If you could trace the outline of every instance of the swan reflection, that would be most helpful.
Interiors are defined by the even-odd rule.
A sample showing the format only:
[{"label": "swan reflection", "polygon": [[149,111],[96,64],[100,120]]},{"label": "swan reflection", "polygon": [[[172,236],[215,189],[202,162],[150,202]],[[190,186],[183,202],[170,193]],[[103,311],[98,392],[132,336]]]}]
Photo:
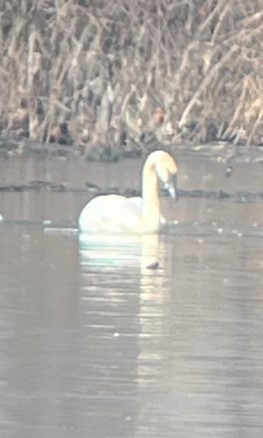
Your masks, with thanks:
[{"label": "swan reflection", "polygon": [[159,248],[160,246],[158,234],[134,235],[117,235],[100,234],[92,235],[85,233],[80,233],[79,238],[79,246],[80,260],[81,264],[87,267],[91,266],[103,269],[109,267],[126,267],[153,268],[158,267],[159,261]]},{"label": "swan reflection", "polygon": [[[79,257],[81,273],[81,291],[83,314],[86,325],[89,344],[93,344],[94,326],[96,330],[96,336],[100,336],[107,341],[104,356],[108,356],[108,361],[112,362],[117,370],[125,363],[125,375],[129,374],[128,381],[139,387],[144,387],[152,384],[157,379],[157,375],[163,372],[160,364],[163,359],[163,350],[156,351],[155,341],[166,337],[166,327],[165,316],[169,307],[170,298],[169,293],[170,285],[168,280],[171,276],[171,256],[170,251],[172,247],[167,236],[158,234],[134,236],[91,236],[84,233],[79,235]],[[123,347],[123,341],[128,338],[128,349]],[[125,361],[129,355],[129,364]],[[113,371],[107,370],[112,375]]]}]

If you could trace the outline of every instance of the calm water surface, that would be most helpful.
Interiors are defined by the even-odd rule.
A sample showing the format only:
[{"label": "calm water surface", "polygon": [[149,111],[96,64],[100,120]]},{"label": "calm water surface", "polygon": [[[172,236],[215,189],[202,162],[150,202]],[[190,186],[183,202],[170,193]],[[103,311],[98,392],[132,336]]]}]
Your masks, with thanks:
[{"label": "calm water surface", "polygon": [[[263,433],[263,291],[263,224],[262,201],[203,199],[183,196],[176,205],[166,198],[162,204],[167,217],[179,220],[164,235],[139,238],[86,240],[76,234],[76,220],[82,206],[92,195],[85,190],[85,182],[90,181],[102,187],[139,187],[140,164],[137,160],[111,165],[88,164],[83,162],[34,158],[25,161],[17,159],[0,162],[1,184],[18,184],[38,180],[67,184],[69,191],[29,190],[18,192],[0,192],[0,213],[4,219],[0,227],[0,436],[4,438],[46,437],[51,438],[139,438],[143,437],[170,438],[212,437],[221,438],[261,438]],[[179,187],[186,190],[194,189],[256,192],[262,189],[262,165],[239,164],[230,179],[224,179],[224,165],[215,160],[198,160],[181,156]],[[159,262],[159,269],[147,269],[154,260]]]}]

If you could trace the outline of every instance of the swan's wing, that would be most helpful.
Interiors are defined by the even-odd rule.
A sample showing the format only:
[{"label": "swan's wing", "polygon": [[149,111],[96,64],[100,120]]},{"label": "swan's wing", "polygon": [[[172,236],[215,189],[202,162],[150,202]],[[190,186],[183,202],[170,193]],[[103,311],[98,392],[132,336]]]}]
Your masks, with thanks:
[{"label": "swan's wing", "polygon": [[103,196],[99,196],[90,201],[84,208],[79,219],[80,230],[92,232],[112,232],[116,233],[125,231],[128,232],[140,232],[143,226],[142,219],[143,202],[142,198],[127,198],[117,195],[107,195]]},{"label": "swan's wing", "polygon": [[126,202],[127,201],[126,205],[134,212],[136,211],[137,213],[142,215],[143,207],[143,199],[140,197],[133,197],[129,198],[125,198]]}]

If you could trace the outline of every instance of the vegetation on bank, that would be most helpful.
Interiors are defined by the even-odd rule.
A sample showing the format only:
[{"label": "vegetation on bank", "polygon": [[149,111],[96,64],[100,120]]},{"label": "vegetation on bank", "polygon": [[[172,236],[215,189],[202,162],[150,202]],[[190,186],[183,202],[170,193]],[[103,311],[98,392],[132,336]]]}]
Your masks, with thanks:
[{"label": "vegetation on bank", "polygon": [[263,66],[262,57],[263,35],[263,0],[52,0],[2,0],[0,7],[1,32],[0,37],[0,127],[2,135],[19,135],[41,142],[58,141],[88,150],[92,147],[107,147],[133,151],[157,142],[164,144],[176,144],[184,141],[207,142],[222,140],[245,144],[263,144]]}]

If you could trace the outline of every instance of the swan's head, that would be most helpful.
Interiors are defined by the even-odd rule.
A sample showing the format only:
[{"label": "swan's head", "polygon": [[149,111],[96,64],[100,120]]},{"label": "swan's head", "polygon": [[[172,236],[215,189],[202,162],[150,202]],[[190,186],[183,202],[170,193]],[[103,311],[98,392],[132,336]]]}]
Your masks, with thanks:
[{"label": "swan's head", "polygon": [[166,190],[168,190],[169,194],[172,198],[177,198],[177,193],[176,189],[177,181],[177,165],[175,161],[171,155],[164,151],[160,150],[153,152],[154,159],[156,172],[159,178],[163,184]]}]

